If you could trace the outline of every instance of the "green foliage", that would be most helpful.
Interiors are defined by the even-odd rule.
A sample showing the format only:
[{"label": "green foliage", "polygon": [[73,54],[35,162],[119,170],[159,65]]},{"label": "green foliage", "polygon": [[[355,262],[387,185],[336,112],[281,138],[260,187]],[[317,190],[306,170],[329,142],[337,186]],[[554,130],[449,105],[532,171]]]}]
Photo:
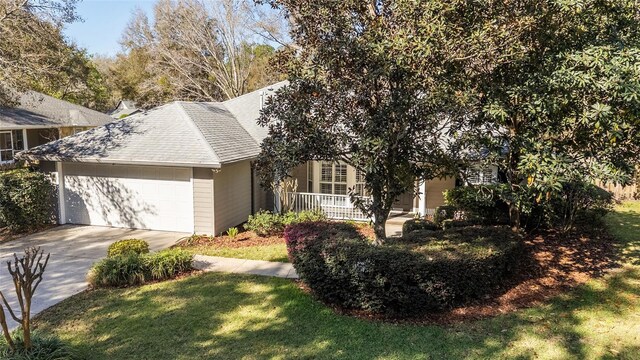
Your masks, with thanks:
[{"label": "green foliage", "polygon": [[509,222],[508,205],[501,199],[500,195],[503,191],[504,185],[499,184],[495,185],[463,186],[445,190],[444,195],[445,201],[447,205],[455,207],[478,218],[482,222],[486,224],[504,224]]},{"label": "green foliage", "polygon": [[121,240],[115,242],[108,247],[107,256],[112,257],[124,255],[132,253],[137,254],[142,254],[149,253],[149,245],[146,241],[138,239],[127,239]]},{"label": "green foliage", "polygon": [[5,223],[7,227],[13,231],[22,231],[34,229],[44,225],[53,223],[54,217],[52,205],[53,199],[54,187],[44,174],[39,172],[26,169],[19,169],[4,172],[0,172],[0,222]]},{"label": "green foliage", "polygon": [[412,219],[405,222],[402,227],[402,233],[405,235],[418,230],[439,230],[442,228],[435,223],[424,219]]},{"label": "green foliage", "polygon": [[252,231],[261,236],[270,236],[282,234],[286,226],[302,222],[315,221],[321,221],[326,220],[326,215],[321,211],[311,211],[293,212],[291,211],[284,214],[279,214],[268,211],[261,211],[254,215],[250,215],[248,220],[244,227],[247,230]]},{"label": "green foliage", "polygon": [[563,185],[562,191],[550,194],[550,199],[541,204],[542,209],[538,211],[538,214],[542,213],[544,217],[543,225],[551,227],[555,227],[565,231],[569,231],[573,229],[576,224],[589,224],[589,226],[597,226],[602,223],[604,216],[612,209],[613,203],[613,195],[607,191],[592,184],[581,182],[572,182]]},{"label": "green foliage", "polygon": [[434,223],[441,225],[444,220],[453,219],[457,216],[455,215],[460,213],[460,209],[457,207],[448,205],[444,205],[436,208],[434,214]]},{"label": "green foliage", "polygon": [[[414,2],[394,2],[392,6],[357,0],[318,2],[311,6],[305,1],[272,0],[268,2],[296,15],[292,27],[292,39],[302,51],[287,50],[280,52],[277,61],[280,70],[288,75],[289,83],[268,100],[259,120],[260,124],[269,129],[269,136],[261,143],[262,151],[256,163],[263,187],[277,182],[298,165],[310,160],[343,161],[365,173],[364,190],[373,197],[371,201],[361,201],[353,191],[351,195],[355,205],[367,214],[374,215],[377,242],[383,242],[385,223],[395,200],[401,195],[414,190],[414,179],[431,179],[447,174],[452,163],[442,146],[443,113],[460,110],[465,98],[450,91],[457,79],[443,76],[456,65],[444,63],[441,55],[429,48],[408,45],[412,30],[428,36],[439,32],[439,25],[448,23],[446,16],[421,23],[407,13],[417,7]],[[416,68],[407,57],[419,57],[425,66]],[[457,48],[452,38],[445,47]],[[426,14],[433,14],[435,9],[420,9]],[[378,5],[380,14],[371,11]]]},{"label": "green foliage", "polygon": [[187,252],[179,249],[172,249],[148,254],[139,254],[130,252],[125,254],[106,258],[93,265],[87,276],[88,283],[94,287],[117,287],[139,285],[151,281],[160,281],[170,279],[182,273],[189,272],[192,268],[193,255]]},{"label": "green foliage", "polygon": [[246,230],[252,231],[261,236],[268,236],[275,235],[280,233],[284,230],[284,226],[282,223],[282,219],[281,215],[273,213],[269,211],[260,211],[254,215],[250,215],[246,224],[243,225]]},{"label": "green foliage", "polygon": [[111,287],[130,286],[142,284],[147,280],[148,270],[145,264],[144,255],[129,253],[128,254],[106,258],[93,265],[87,276],[87,282],[94,287]]},{"label": "green foliage", "polygon": [[238,235],[239,231],[237,227],[232,227],[227,230],[227,235],[231,238],[233,239]]},{"label": "green foliage", "polygon": [[175,277],[180,274],[185,273],[192,270],[193,255],[183,250],[177,249],[170,249],[144,256],[145,264],[147,268],[149,279],[159,281],[170,279]]},{"label": "green foliage", "polygon": [[17,348],[13,353],[7,346],[4,338],[0,336],[0,359],[11,360],[70,360],[79,359],[69,345],[68,345],[56,337],[43,335],[36,332],[32,334],[32,346],[30,350],[25,350],[22,334],[19,330],[13,333],[14,341]]},{"label": "green foliage", "polygon": [[300,277],[322,301],[345,308],[363,310],[387,315],[403,317],[418,316],[427,312],[443,310],[487,295],[502,285],[516,272],[523,255],[523,245],[519,236],[506,227],[476,227],[441,231],[421,230],[412,232],[401,239],[388,241],[387,245],[379,246],[372,245],[344,224],[339,228],[329,223],[302,223],[287,228],[285,235],[290,257]]}]

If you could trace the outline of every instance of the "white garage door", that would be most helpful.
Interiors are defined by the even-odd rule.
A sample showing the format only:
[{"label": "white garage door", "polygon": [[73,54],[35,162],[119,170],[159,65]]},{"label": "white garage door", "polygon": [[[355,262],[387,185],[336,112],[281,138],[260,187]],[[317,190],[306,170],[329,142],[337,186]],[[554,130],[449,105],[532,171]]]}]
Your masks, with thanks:
[{"label": "white garage door", "polygon": [[186,232],[193,232],[194,227],[193,214],[193,202],[192,169],[186,168],[153,167],[147,166],[96,165],[64,163],[63,167],[64,179],[64,200],[66,223]]}]

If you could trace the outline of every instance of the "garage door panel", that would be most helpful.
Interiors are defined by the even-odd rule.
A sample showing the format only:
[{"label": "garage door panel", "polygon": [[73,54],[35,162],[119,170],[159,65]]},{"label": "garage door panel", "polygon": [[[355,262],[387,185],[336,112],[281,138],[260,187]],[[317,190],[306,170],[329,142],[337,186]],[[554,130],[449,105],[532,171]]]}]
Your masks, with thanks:
[{"label": "garage door panel", "polygon": [[67,221],[71,223],[120,227],[191,232],[193,231],[193,201],[191,177],[191,169],[156,168],[110,165],[98,165],[99,170],[91,166],[78,166],[74,164],[68,172],[65,164],[65,205]]}]

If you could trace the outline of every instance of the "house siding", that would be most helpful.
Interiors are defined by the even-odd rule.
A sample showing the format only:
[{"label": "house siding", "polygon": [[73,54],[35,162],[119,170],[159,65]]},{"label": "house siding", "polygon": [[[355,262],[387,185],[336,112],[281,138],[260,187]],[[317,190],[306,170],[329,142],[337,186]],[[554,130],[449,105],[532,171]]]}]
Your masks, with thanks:
[{"label": "house siding", "polygon": [[204,168],[193,168],[193,186],[194,222],[194,231],[198,234],[215,234],[214,223],[214,186],[212,169]]},{"label": "house siding", "polygon": [[236,226],[246,221],[251,213],[251,166],[249,160],[227,165],[223,165],[219,172],[213,174],[214,188],[214,193],[215,225],[214,223],[215,234],[219,234],[227,230],[228,228]]},{"label": "house siding", "polygon": [[427,181],[426,188],[426,207],[429,209],[434,209],[437,207],[445,204],[443,192],[449,189],[453,189],[455,186],[455,178],[449,177],[450,178],[439,179],[435,179]]}]

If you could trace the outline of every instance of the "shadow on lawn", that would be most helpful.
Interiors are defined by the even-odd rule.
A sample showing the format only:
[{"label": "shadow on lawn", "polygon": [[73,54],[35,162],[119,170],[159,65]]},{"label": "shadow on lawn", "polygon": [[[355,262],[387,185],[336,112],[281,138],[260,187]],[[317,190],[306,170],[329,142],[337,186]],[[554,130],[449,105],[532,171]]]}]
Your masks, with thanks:
[{"label": "shadow on lawn", "polygon": [[617,211],[608,215],[606,219],[610,230],[614,236],[620,240],[620,252],[622,261],[633,265],[640,266],[640,203],[636,202],[629,202],[620,207]]},{"label": "shadow on lawn", "polygon": [[[448,327],[381,324],[337,315],[308,296],[288,280],[229,274],[209,274],[132,290],[101,290],[82,294],[46,311],[37,322],[41,330],[56,333],[78,347],[79,352],[90,358],[137,359],[245,358],[341,358],[358,359],[383,358],[519,358],[526,359],[544,356],[546,351],[552,351],[562,358],[591,358],[589,339],[584,339],[582,328],[596,317],[619,319],[631,317],[638,306],[637,300],[640,296],[640,269],[626,268],[596,286],[585,286],[573,293],[544,306],[493,319]],[[617,348],[617,356],[635,353],[636,348]]]}]

